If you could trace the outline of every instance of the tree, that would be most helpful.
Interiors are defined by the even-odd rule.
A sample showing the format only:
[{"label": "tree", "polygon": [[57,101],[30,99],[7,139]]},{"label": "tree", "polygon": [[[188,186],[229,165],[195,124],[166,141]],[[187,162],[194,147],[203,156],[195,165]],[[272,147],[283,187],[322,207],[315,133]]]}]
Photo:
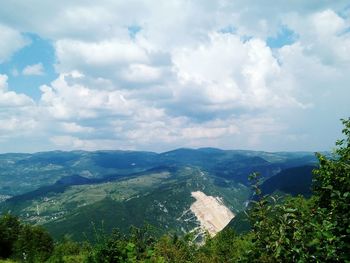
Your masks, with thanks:
[{"label": "tree", "polygon": [[295,198],[290,197],[283,200],[276,201],[273,196],[261,196],[260,183],[258,174],[254,174],[250,177],[253,181],[253,189],[257,198],[253,201],[249,213],[251,220],[253,239],[253,248],[249,254],[249,262],[281,262],[285,261],[300,262],[350,262],[350,228],[349,224],[350,216],[350,119],[343,121],[344,127],[343,132],[345,138],[336,142],[337,147],[331,159],[318,153],[319,168],[314,170],[313,195],[309,200],[300,196]]},{"label": "tree", "polygon": [[38,226],[23,225],[20,230],[18,237],[14,245],[14,251],[17,258],[23,260],[27,262],[44,262],[49,258],[52,253],[54,246],[53,240],[46,230]]},{"label": "tree", "polygon": [[14,252],[13,250],[14,244],[17,240],[20,229],[20,222],[17,217],[14,216],[10,214],[6,214],[1,217],[0,218],[0,258],[6,258],[10,257],[13,253]]},{"label": "tree", "polygon": [[323,226],[324,233],[323,238],[316,239],[315,242],[319,243],[322,250],[328,250],[328,253],[337,261],[341,261],[349,260],[350,242],[350,118],[342,121],[344,127],[342,131],[346,138],[337,141],[335,150],[332,157],[328,158],[322,154],[317,154],[320,165],[319,169],[314,171],[314,194],[316,199],[315,208]]}]

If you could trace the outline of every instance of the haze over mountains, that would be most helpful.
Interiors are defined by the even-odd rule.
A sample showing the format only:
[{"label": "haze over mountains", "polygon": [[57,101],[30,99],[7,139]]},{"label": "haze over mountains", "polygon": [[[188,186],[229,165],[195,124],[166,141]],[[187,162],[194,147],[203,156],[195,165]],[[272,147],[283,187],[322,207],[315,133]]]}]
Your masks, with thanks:
[{"label": "haze over mountains", "polygon": [[[285,152],[271,153],[258,151],[224,150],[211,148],[191,149],[184,148],[162,153],[130,151],[98,151],[92,152],[80,151],[64,152],[60,151],[29,154],[0,154],[0,212],[10,211],[29,222],[45,226],[57,238],[69,233],[74,239],[80,240],[91,236],[95,228],[104,228],[107,232],[116,227],[125,232],[133,225],[140,226],[147,222],[156,227],[159,233],[172,232],[183,233],[198,229],[203,233],[213,228],[214,220],[216,226],[226,225],[232,217],[244,210],[251,196],[248,179],[248,175],[253,172],[260,172],[264,179],[263,189],[267,194],[275,191],[293,194],[306,194],[311,182],[311,171],[316,162],[315,154],[308,152]],[[218,221],[210,214],[221,205],[226,207],[228,217]],[[202,205],[193,205],[198,200]],[[200,200],[194,196],[204,197]],[[201,217],[201,213],[208,216]]]}]

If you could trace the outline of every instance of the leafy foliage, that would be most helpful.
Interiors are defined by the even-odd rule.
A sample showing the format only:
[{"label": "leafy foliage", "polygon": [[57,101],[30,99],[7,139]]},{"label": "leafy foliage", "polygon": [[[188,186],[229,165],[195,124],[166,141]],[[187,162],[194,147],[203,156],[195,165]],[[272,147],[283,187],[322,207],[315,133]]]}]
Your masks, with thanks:
[{"label": "leafy foliage", "polygon": [[42,228],[37,226],[23,225],[20,230],[18,237],[15,244],[15,257],[23,260],[27,262],[43,262],[50,257],[53,250],[53,240],[49,234]]},{"label": "leafy foliage", "polygon": [[6,214],[0,218],[0,258],[6,258],[10,256],[14,253],[14,245],[18,237],[19,232],[20,228],[20,223],[17,217],[13,216],[9,214]]},{"label": "leafy foliage", "polygon": [[52,252],[53,248],[53,240],[46,230],[40,227],[23,224],[20,222],[18,218],[9,214],[4,214],[0,219],[0,258],[8,258],[10,257],[23,260],[27,262],[42,262],[49,258]]},{"label": "leafy foliage", "polygon": [[345,136],[345,138],[337,141],[336,144],[338,148],[335,150],[333,159],[327,159],[325,156],[318,154],[320,164],[320,168],[315,171],[315,176],[314,191],[316,199],[317,211],[317,215],[323,220],[322,222],[327,231],[327,235],[323,244],[326,248],[331,247],[332,256],[338,260],[349,260],[350,242],[350,118],[347,120],[343,120],[344,128],[342,132]]},{"label": "leafy foliage", "polygon": [[248,257],[249,262],[281,262],[285,261],[300,262],[349,262],[350,240],[349,241],[350,231],[349,221],[350,215],[350,153],[350,120],[342,120],[345,127],[343,132],[347,139],[337,141],[337,148],[332,159],[317,153],[320,165],[314,172],[313,190],[313,196],[307,200],[302,197],[290,198],[280,201],[270,196],[262,196],[260,188],[260,182],[258,174],[252,174],[253,188],[258,201],[253,201],[250,212],[254,246]]}]

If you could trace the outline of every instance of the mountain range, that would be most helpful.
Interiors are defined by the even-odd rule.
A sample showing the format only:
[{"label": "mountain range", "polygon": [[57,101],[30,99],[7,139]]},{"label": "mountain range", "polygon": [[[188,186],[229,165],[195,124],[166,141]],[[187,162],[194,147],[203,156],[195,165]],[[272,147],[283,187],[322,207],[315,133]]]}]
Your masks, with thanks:
[{"label": "mountain range", "polygon": [[[259,172],[263,178],[262,191],[268,194],[276,192],[295,195],[299,194],[308,195],[311,183],[311,172],[317,163],[314,153],[306,152],[279,152],[273,153],[260,151],[226,150],[212,148],[186,149],[182,148],[162,153],[134,151],[76,151],[68,152],[58,151],[29,154],[0,154],[0,213],[10,212],[19,216],[25,221],[45,226],[57,239],[67,234],[77,240],[92,239],[96,230],[111,231],[114,227],[126,233],[131,225],[141,226],[146,222],[152,225],[161,234],[167,232],[185,233],[195,230],[203,230],[203,222],[192,208],[195,202],[202,202],[199,213],[210,216],[211,211],[207,204],[224,206],[231,211],[233,215],[237,215],[245,209],[251,197],[251,192],[248,179],[250,173]],[[202,192],[205,200],[195,200],[193,192]]]}]

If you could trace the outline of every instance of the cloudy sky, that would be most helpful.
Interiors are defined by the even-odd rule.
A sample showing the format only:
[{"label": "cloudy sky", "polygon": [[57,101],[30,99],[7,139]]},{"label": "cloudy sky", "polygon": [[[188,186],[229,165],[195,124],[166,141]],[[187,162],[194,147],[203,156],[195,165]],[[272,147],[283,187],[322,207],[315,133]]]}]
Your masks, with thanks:
[{"label": "cloudy sky", "polygon": [[127,0],[82,1],[58,0],[0,0],[0,152],[32,152],[58,149],[62,150],[129,149],[163,151],[180,147],[217,147],[227,149],[250,149],[271,151],[300,150],[316,151],[330,150],[340,135],[341,125],[339,119],[350,117],[350,5],[348,0],[296,0],[292,1],[256,0]]}]

